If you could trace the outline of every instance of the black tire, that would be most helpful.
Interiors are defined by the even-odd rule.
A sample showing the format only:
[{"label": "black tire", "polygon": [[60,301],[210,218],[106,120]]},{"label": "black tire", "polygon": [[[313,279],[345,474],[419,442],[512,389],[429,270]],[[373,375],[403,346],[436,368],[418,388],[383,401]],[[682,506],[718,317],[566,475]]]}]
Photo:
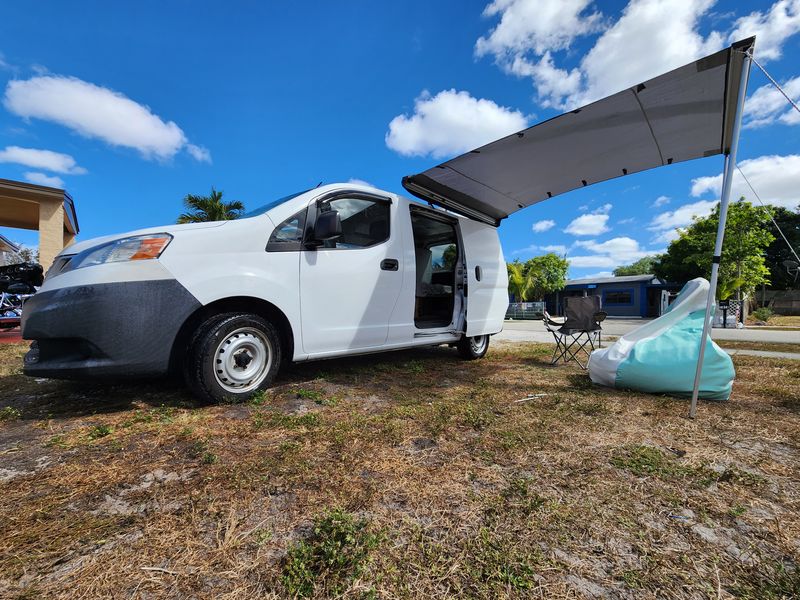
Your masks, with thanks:
[{"label": "black tire", "polygon": [[485,355],[488,350],[490,335],[468,337],[463,334],[457,345],[458,352],[461,357],[468,360],[473,360],[481,358]]},{"label": "black tire", "polygon": [[210,402],[239,402],[247,399],[257,391],[269,388],[282,364],[282,347],[277,329],[263,317],[248,313],[226,313],[209,318],[197,328],[189,345],[184,368],[184,379],[191,392],[202,400]]}]

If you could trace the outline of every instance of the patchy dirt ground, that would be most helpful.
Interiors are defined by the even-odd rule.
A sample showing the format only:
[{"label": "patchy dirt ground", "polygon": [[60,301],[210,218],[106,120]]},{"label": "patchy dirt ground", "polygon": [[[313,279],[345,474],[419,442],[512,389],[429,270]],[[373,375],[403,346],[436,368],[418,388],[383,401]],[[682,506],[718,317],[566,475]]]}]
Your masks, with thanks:
[{"label": "patchy dirt ground", "polygon": [[729,403],[702,403],[696,421],[686,419],[687,401],[594,387],[578,368],[547,366],[550,348],[540,345],[495,345],[485,360],[464,363],[447,347],[292,367],[273,390],[245,405],[202,406],[176,385],[158,381],[106,386],[27,379],[18,372],[24,345],[0,347],[0,597],[240,598],[304,596],[362,598],[564,597],[653,598],[794,598],[800,596],[800,363],[738,356],[734,395]]}]

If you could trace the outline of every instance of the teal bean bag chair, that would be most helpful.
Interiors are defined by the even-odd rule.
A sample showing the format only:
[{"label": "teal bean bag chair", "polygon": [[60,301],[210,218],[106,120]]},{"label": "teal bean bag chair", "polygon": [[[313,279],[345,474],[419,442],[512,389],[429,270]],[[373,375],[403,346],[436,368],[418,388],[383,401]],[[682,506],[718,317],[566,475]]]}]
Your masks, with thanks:
[{"label": "teal bean bag chair", "polygon": [[[591,380],[601,385],[647,392],[691,397],[693,388],[709,284],[704,278],[698,278],[688,282],[664,315],[626,334],[611,346],[596,350],[591,354],[588,369]],[[730,396],[735,373],[731,357],[709,338],[706,347],[699,391],[700,399],[727,400]]]}]

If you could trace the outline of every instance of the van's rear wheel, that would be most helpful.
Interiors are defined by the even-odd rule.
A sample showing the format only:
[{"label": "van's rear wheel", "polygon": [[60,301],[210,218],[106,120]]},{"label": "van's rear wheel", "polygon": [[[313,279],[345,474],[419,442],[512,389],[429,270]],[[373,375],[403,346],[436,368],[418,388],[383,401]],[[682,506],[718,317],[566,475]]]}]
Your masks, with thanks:
[{"label": "van's rear wheel", "polygon": [[472,360],[482,358],[487,352],[489,345],[489,336],[485,335],[469,337],[463,335],[457,345],[458,352],[464,359]]},{"label": "van's rear wheel", "polygon": [[282,360],[279,334],[273,325],[260,316],[246,313],[229,313],[212,317],[199,327],[190,345],[184,372],[187,385],[194,394],[207,401],[220,402],[226,401],[233,402],[244,400],[257,391],[269,387],[278,371]]}]

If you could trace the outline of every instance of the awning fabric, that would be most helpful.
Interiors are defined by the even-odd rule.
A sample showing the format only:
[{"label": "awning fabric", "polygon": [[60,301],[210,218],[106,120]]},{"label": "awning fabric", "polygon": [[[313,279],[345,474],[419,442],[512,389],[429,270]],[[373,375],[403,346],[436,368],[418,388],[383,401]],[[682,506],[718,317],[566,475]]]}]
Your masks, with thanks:
[{"label": "awning fabric", "polygon": [[500,139],[420,173],[403,178],[403,186],[417,197],[475,219],[497,225],[500,221],[516,211],[552,197],[581,187],[660,166],[728,152],[739,91],[744,52],[753,47],[756,38],[749,38],[709,56],[595,102]]}]

